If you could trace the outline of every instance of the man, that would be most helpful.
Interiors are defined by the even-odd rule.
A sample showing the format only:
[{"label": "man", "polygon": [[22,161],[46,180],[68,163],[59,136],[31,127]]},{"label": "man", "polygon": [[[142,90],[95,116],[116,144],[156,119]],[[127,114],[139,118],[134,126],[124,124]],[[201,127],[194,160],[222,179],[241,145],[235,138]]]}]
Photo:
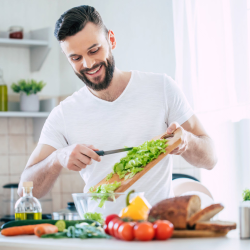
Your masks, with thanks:
[{"label": "man", "polygon": [[[114,164],[127,153],[109,155],[102,158],[95,153],[96,150],[109,150],[121,148],[125,146],[134,147],[166,131],[170,134],[181,125],[183,136],[181,145],[172,152],[172,154],[180,155],[191,164],[197,167],[212,169],[215,165],[217,160],[212,141],[193,112],[183,94],[171,78],[163,74],[144,73],[136,71],[124,72],[115,67],[112,51],[116,46],[116,41],[114,33],[106,28],[98,12],[92,7],[84,5],[67,10],[57,21],[54,34],[76,75],[87,85],[62,102],[50,114],[42,130],[38,145],[32,154],[22,175],[19,186],[19,195],[22,195],[22,182],[27,181],[34,181],[33,195],[39,198],[43,196],[50,190],[63,168],[73,171],[79,171],[85,182],[84,192],[88,192],[89,188],[96,184],[110,173]],[[172,156],[167,156],[140,179],[131,187],[137,191],[145,192],[145,196],[152,205],[161,200],[173,196],[172,185]]]}]

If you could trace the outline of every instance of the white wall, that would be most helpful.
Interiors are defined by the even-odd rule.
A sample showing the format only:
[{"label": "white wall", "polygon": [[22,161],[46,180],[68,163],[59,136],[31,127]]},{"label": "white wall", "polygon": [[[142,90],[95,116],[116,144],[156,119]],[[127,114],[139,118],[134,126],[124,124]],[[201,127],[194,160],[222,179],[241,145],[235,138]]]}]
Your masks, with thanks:
[{"label": "white wall", "polygon": [[[136,70],[153,72],[158,73],[166,73],[173,77],[175,73],[175,63],[174,40],[173,27],[172,4],[172,0],[131,0],[123,1],[107,0],[103,1],[97,0],[90,0],[86,1],[74,0],[69,1],[65,0],[60,0],[58,11],[58,18],[65,11],[73,7],[86,4],[95,7],[102,17],[108,29],[113,30],[117,40],[117,47],[114,51],[114,55],[117,67],[122,70]],[[64,55],[60,53],[61,94],[65,95],[83,86],[83,84],[75,75]]]},{"label": "white wall", "polygon": [[[30,72],[29,53],[29,49],[24,48],[0,47],[0,67],[4,73],[4,79],[8,86],[17,81],[24,78],[25,79],[32,78],[45,81],[47,85],[42,92],[42,95],[52,96],[56,96],[60,94],[60,83],[59,60],[59,48],[56,40],[52,39],[53,41],[51,50],[40,71],[32,73]],[[43,1],[25,0],[0,0],[0,31],[8,31],[10,26],[17,25],[23,27],[25,32],[46,27],[50,27],[54,30],[54,25],[57,17],[58,5],[58,1],[42,0]],[[13,92],[9,87],[9,93]]]}]

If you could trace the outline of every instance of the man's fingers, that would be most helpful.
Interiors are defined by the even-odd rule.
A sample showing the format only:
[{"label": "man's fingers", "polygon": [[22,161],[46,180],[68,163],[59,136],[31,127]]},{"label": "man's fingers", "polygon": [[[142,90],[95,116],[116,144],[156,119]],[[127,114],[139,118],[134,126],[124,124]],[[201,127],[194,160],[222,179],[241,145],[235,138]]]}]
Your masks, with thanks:
[{"label": "man's fingers", "polygon": [[86,165],[91,165],[93,162],[91,158],[87,156],[80,153],[77,157],[80,162]]},{"label": "man's fingers", "polygon": [[181,126],[176,122],[172,122],[174,123],[171,123],[167,129],[167,133],[170,134],[174,132],[174,131],[179,127]]},{"label": "man's fingers", "polygon": [[100,150],[96,148],[92,145],[88,145],[86,146],[95,151],[99,151]]},{"label": "man's fingers", "polygon": [[101,157],[97,154],[90,148],[85,146],[86,145],[78,145],[80,146],[79,150],[81,154],[85,155],[90,158],[94,159],[94,160],[99,162],[101,161]]}]

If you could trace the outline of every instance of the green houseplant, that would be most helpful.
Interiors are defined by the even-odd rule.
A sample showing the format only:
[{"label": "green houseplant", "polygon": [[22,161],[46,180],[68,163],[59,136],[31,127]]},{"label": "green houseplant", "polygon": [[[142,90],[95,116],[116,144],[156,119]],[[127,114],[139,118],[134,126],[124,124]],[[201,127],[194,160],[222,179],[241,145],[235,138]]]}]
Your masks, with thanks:
[{"label": "green houseplant", "polygon": [[41,91],[46,84],[42,81],[36,81],[32,79],[27,81],[23,79],[21,80],[20,80],[16,83],[12,83],[11,87],[13,91],[17,93],[21,93],[20,98],[20,109],[21,111],[32,112],[38,112],[39,110],[39,99],[37,93]]}]

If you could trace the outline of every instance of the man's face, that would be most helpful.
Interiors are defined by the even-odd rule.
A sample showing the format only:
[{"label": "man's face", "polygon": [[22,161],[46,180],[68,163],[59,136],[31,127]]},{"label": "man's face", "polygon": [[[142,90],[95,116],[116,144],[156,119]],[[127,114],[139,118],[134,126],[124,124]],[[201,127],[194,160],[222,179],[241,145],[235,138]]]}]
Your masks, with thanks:
[{"label": "man's face", "polygon": [[98,91],[106,89],[110,85],[113,75],[115,64],[113,56],[111,52],[111,47],[107,39],[107,34],[104,33],[104,31],[94,24],[89,22],[82,30],[73,36],[66,37],[66,39],[61,43],[61,47],[72,67],[76,75],[90,88],[94,90]]}]

